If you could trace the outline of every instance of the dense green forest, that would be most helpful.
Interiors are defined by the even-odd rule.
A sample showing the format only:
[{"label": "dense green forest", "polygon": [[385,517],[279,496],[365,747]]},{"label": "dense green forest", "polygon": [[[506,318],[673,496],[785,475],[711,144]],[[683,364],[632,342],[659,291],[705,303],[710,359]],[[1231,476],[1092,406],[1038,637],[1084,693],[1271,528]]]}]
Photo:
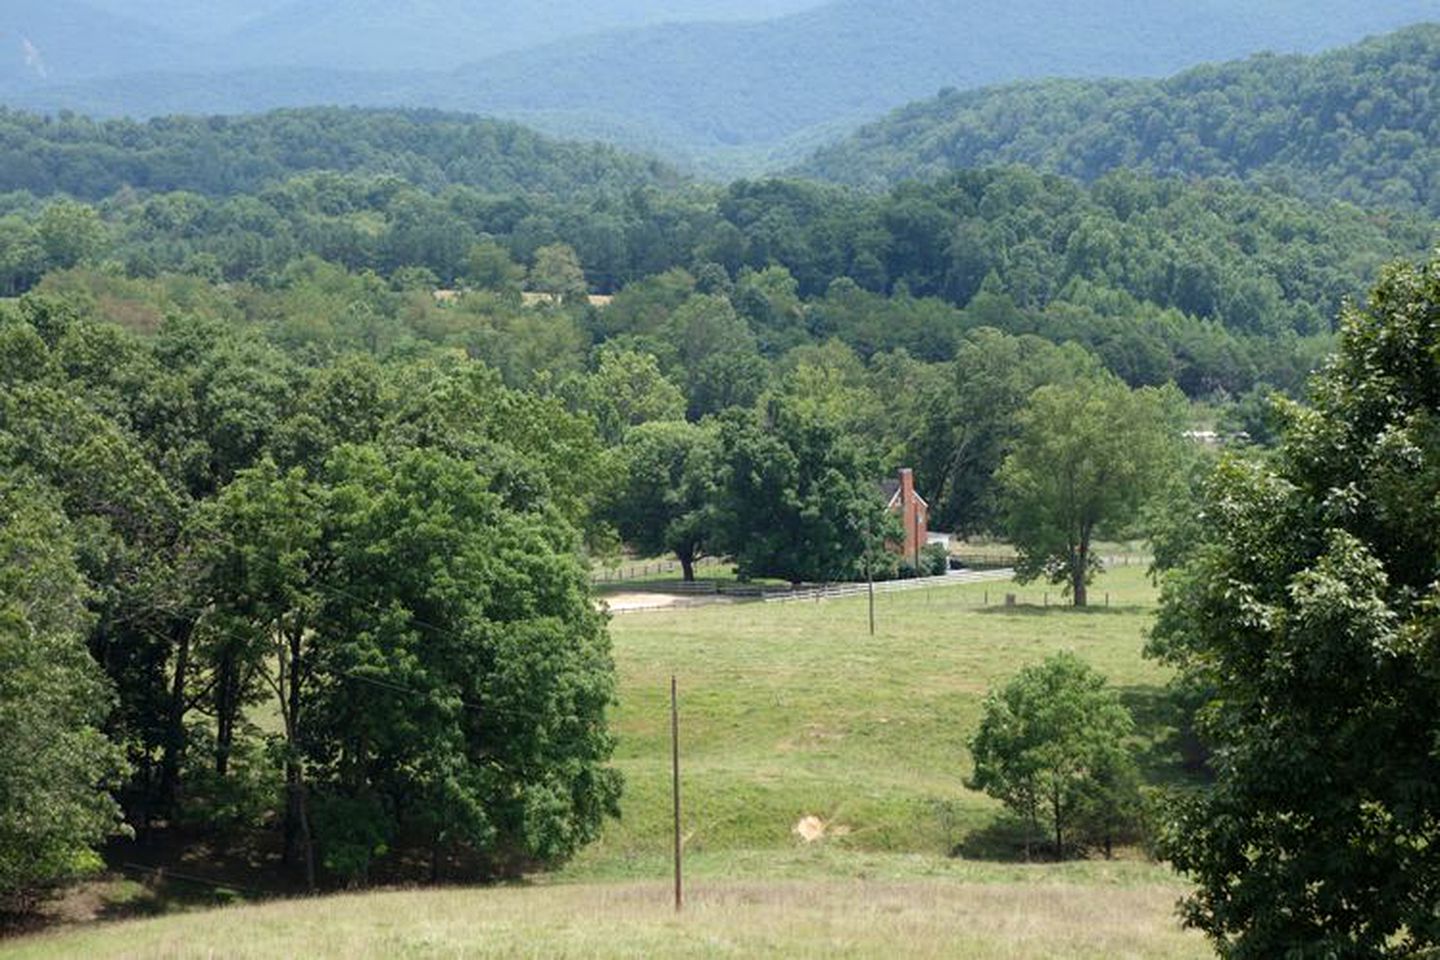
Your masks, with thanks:
[{"label": "dense green forest", "polygon": [[[1237,396],[1263,383],[1293,392],[1325,345],[1331,318],[1346,297],[1360,297],[1380,262],[1425,251],[1435,236],[1425,219],[1306,202],[1269,190],[1117,174],[1088,186],[1015,168],[968,172],[878,195],[793,181],[740,181],[728,187],[662,186],[663,171],[606,151],[590,153],[490,125],[378,112],[298,111],[235,122],[169,121],[141,125],[39,120],[8,114],[9,194],[0,195],[0,294],[23,294],[48,272],[86,264],[122,285],[175,273],[273,291],[290,286],[303,258],[317,258],[352,273],[373,272],[394,303],[403,291],[464,287],[504,289],[513,268],[534,268],[540,250],[562,245],[575,253],[589,293],[621,294],[613,308],[577,322],[571,350],[552,352],[546,366],[576,366],[593,342],[652,337],[661,318],[691,296],[730,288],[763,356],[773,360],[793,346],[837,337],[865,359],[898,349],[924,361],[949,361],[965,331],[981,326],[1084,344],[1134,386],[1177,381],[1190,396]],[[533,164],[528,182],[557,188],[505,193],[457,182],[471,175],[504,185],[525,161]],[[121,185],[89,205],[52,196],[56,186],[92,181]],[[492,144],[505,163],[472,167],[455,155],[474,136]],[[284,174],[337,156],[369,172]],[[137,323],[155,325],[167,308],[137,307]],[[230,165],[209,163],[222,144],[236,144]],[[231,193],[276,171],[251,193]],[[337,130],[350,146],[324,146]]]},{"label": "dense green forest", "polygon": [[101,199],[124,187],[153,192],[187,191],[211,195],[251,194],[279,180],[312,171],[391,175],[432,191],[459,184],[492,193],[596,193],[675,183],[677,177],[660,164],[602,146],[552,140],[513,123],[423,111],[364,111],[321,108],[278,112],[256,117],[165,118],[142,123],[126,120],[96,121],[80,116],[41,117],[0,108],[0,192],[23,190],[40,195],[63,193],[82,199]]},{"label": "dense green forest", "polygon": [[1316,57],[1265,56],[1227,65],[1200,67],[1164,81],[1050,80],[977,91],[949,91],[934,99],[909,106],[820,152],[801,168],[803,173],[874,188],[912,177],[932,177],[957,168],[1017,162],[1091,181],[1121,167],[1162,176],[1234,177],[1281,186],[1312,198],[1338,198],[1362,204],[1440,213],[1440,25],[1424,25]]}]

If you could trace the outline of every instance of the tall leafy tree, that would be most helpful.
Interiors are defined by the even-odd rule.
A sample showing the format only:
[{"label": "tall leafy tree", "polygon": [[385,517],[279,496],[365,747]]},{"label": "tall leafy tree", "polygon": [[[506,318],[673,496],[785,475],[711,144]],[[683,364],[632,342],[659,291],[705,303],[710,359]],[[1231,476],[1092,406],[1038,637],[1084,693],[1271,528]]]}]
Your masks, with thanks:
[{"label": "tall leafy tree", "polygon": [[1042,385],[1067,383],[1096,369],[1095,359],[1073,344],[1059,347],[1033,336],[1011,337],[994,328],[982,327],[965,335],[952,363],[938,369],[949,376],[911,377],[901,388],[916,395],[906,439],[905,456],[927,487],[923,492],[934,506],[934,523],[966,532],[985,531],[999,526],[1000,510],[994,478],[1018,431],[1018,415],[1032,393]]},{"label": "tall leafy tree", "polygon": [[603,818],[617,811],[619,776],[606,766],[613,744],[605,719],[615,688],[604,618],[595,610],[573,530],[542,511],[509,511],[474,468],[437,451],[415,450],[389,456],[371,447],[340,448],[326,467],[323,481],[329,489],[325,541],[334,556],[316,629],[322,639],[315,663],[323,677],[303,740],[317,779],[316,814],[327,863],[341,874],[363,878],[374,855],[414,830],[426,839],[437,863],[455,853],[476,856],[491,874],[562,861],[596,836]]},{"label": "tall leafy tree", "polygon": [[714,549],[717,539],[715,523],[715,480],[719,456],[718,432],[712,421],[697,425],[681,421],[645,424],[629,431],[620,450],[622,482],[606,508],[606,516],[615,524],[621,538],[644,556],[672,553],[679,559],[686,582],[695,580],[695,563]]},{"label": "tall leafy tree", "polygon": [[584,299],[588,291],[585,275],[575,249],[567,244],[550,244],[536,250],[534,262],[529,272],[529,284],[534,291],[550,295],[564,302],[570,302]]},{"label": "tall leafy tree", "polygon": [[1065,586],[1077,607],[1087,605],[1087,586],[1099,564],[1091,546],[1100,530],[1125,530],[1139,521],[1144,504],[1163,489],[1166,475],[1178,467],[1181,421],[1177,413],[1178,393],[1145,389],[1133,391],[1112,377],[1038,389],[1020,416],[1015,446],[997,474],[1006,513],[1006,527],[1020,555],[1017,572],[1022,581],[1043,577]]},{"label": "tall leafy tree", "polygon": [[567,396],[572,406],[590,414],[596,420],[601,438],[608,443],[619,443],[631,428],[650,422],[683,420],[687,403],[680,389],[664,376],[654,355],[630,350],[602,349],[594,373],[576,377],[562,386],[561,392]]},{"label": "tall leafy tree", "polygon": [[[320,540],[324,519],[324,490],[309,481],[302,467],[283,474],[266,460],[241,474],[201,511],[200,521],[202,550],[207,570],[206,594],[210,599],[210,620],[201,631],[213,630],[222,639],[217,649],[230,661],[229,670],[216,669],[217,686],[231,674],[261,676],[272,693],[282,724],[284,779],[284,858],[287,865],[303,867],[308,888],[316,886],[316,860],[303,732],[309,729],[316,690],[322,679],[316,670],[317,647],[321,639],[315,627],[323,601],[324,574],[331,562]],[[217,748],[224,750],[226,737],[217,731]],[[217,709],[217,722],[223,729],[225,713]]]},{"label": "tall leafy tree", "polygon": [[1339,353],[1314,382],[1311,408],[1288,406],[1280,449],[1273,459],[1227,458],[1208,481],[1189,559],[1167,575],[1151,652],[1178,668],[1187,687],[1201,692],[1197,721],[1212,754],[1213,788],[1174,800],[1161,852],[1197,884],[1184,906],[1185,917],[1228,956],[1417,956],[1440,947],[1440,716],[1434,706],[1440,671],[1440,616],[1436,587],[1440,566],[1440,260],[1422,267],[1396,266],[1385,272],[1366,308],[1345,311]]},{"label": "tall leafy tree", "polygon": [[119,806],[108,791],[117,786],[124,766],[122,752],[106,738],[101,729],[113,700],[113,691],[84,645],[91,618],[85,604],[92,594],[75,561],[76,539],[54,492],[32,478],[12,472],[0,481],[0,732],[0,909],[25,906],[36,894],[99,868],[98,843],[123,831]]},{"label": "tall leafy tree", "polygon": [[772,397],[758,413],[736,411],[721,421],[721,467],[716,519],[721,548],[736,559],[741,576],[778,577],[792,582],[849,580],[861,572],[868,549],[888,533],[887,518],[876,482],[878,471],[863,455],[857,443],[834,422],[782,395]]}]

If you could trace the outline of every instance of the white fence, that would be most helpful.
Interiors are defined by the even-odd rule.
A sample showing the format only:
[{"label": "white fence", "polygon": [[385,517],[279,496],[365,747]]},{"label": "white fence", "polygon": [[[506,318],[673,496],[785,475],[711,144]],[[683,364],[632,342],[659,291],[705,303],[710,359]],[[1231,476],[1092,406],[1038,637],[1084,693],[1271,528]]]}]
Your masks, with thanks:
[{"label": "white fence", "polygon": [[[877,594],[977,583],[1008,581],[1015,575],[1012,568],[982,571],[959,571],[940,576],[878,582],[873,585]],[[813,587],[804,587],[791,591],[766,593],[763,598],[766,603],[818,601],[866,595],[869,587],[866,583],[843,583]]]}]

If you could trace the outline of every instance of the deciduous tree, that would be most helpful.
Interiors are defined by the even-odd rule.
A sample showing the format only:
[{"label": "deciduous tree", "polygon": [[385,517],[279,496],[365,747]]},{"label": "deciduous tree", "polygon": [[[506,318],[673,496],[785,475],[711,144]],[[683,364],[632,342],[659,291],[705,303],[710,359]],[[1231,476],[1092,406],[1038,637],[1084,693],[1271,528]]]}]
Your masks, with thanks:
[{"label": "deciduous tree", "polygon": [[1434,696],[1440,676],[1440,613],[1436,588],[1440,540],[1440,267],[1439,259],[1424,267],[1396,266],[1385,273],[1365,308],[1344,313],[1339,354],[1314,382],[1311,408],[1287,407],[1281,448],[1273,459],[1226,458],[1207,482],[1189,560],[1168,574],[1150,651],[1180,670],[1186,687],[1199,692],[1198,725],[1211,753],[1214,787],[1173,801],[1161,852],[1197,884],[1184,904],[1185,917],[1229,957],[1418,956],[1440,947],[1440,719]]},{"label": "deciduous tree", "polygon": [[1066,587],[1076,606],[1086,606],[1088,584],[1099,564],[1090,547],[1098,531],[1106,528],[1121,529],[1138,521],[1144,502],[1161,489],[1166,471],[1176,467],[1182,422],[1175,413],[1178,393],[1146,389],[1132,391],[1119,381],[1110,377],[1078,381],[1070,386],[1047,386],[1037,390],[1020,416],[1018,436],[997,477],[1002,491],[1007,530],[1020,555],[1017,572],[1022,581],[1045,577]]},{"label": "deciduous tree", "polygon": [[863,457],[856,442],[818,412],[801,409],[783,396],[772,397],[760,413],[736,411],[722,421],[720,489],[717,501],[717,526],[722,550],[735,558],[742,576],[777,577],[793,582],[851,580],[861,572],[867,548],[887,531],[884,508],[875,479],[879,472]]},{"label": "deciduous tree", "polygon": [[114,694],[84,645],[90,617],[85,605],[90,593],[75,562],[76,543],[55,494],[38,481],[11,473],[0,481],[0,909],[23,906],[41,891],[99,868],[98,843],[123,831],[118,805],[110,794],[124,769],[122,753],[100,731]]},{"label": "deciduous tree", "polygon": [[718,431],[710,421],[700,425],[680,421],[645,424],[630,431],[620,449],[622,484],[606,507],[606,516],[614,522],[623,540],[644,556],[674,553],[681,563],[685,581],[695,580],[695,563],[713,549],[716,541],[715,516],[716,475],[719,465]]},{"label": "deciduous tree", "polygon": [[[1072,653],[1060,653],[1022,671],[1000,690],[991,692],[983,703],[981,724],[970,744],[975,769],[970,784],[999,799],[1028,822],[1036,833],[1042,825],[1053,839],[1056,858],[1064,858],[1085,815],[1102,802],[1122,810],[1123,792],[1134,789],[1134,764],[1123,741],[1133,730],[1133,719],[1103,677]],[[1114,825],[1101,821],[1102,831]]]}]

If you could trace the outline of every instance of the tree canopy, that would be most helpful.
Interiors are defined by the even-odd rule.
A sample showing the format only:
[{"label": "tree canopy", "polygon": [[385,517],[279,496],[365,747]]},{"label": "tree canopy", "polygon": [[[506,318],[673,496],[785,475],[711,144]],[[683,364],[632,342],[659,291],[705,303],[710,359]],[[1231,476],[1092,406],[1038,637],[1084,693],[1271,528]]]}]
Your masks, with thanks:
[{"label": "tree canopy", "polygon": [[1308,407],[1287,406],[1282,440],[1275,457],[1224,459],[1207,484],[1189,558],[1168,574],[1151,652],[1176,668],[1201,701],[1196,722],[1212,753],[1213,788],[1175,799],[1162,852],[1198,885],[1185,904],[1185,917],[1229,956],[1320,955],[1409,956],[1440,944],[1434,905],[1440,890],[1437,844],[1436,666],[1437,480],[1440,476],[1440,376],[1440,260],[1421,267],[1395,266],[1385,273],[1366,307],[1345,312],[1339,356],[1316,379]]},{"label": "tree canopy", "polygon": [[1072,653],[1060,653],[1022,671],[1001,689],[991,691],[983,704],[980,725],[969,745],[975,769],[969,783],[999,799],[1029,824],[1032,838],[1042,825],[1053,840],[1054,856],[1062,860],[1083,835],[1087,816],[1104,807],[1111,813],[1135,805],[1125,792],[1135,790],[1134,762],[1124,741],[1133,731],[1133,719],[1102,675]]},{"label": "tree canopy", "polygon": [[1183,402],[1177,393],[1145,389],[1133,391],[1115,379],[1109,378],[1038,387],[1019,415],[1013,447],[997,473],[1006,530],[1019,553],[1016,576],[1023,582],[1042,577],[1063,585],[1077,607],[1087,605],[1087,586],[1101,562],[1091,547],[1101,532],[1122,533],[1140,517],[1146,504],[1163,489],[1168,473],[1177,470],[1184,425]]},{"label": "tree canopy", "polygon": [[1440,194],[1432,173],[1437,159],[1431,131],[1440,103],[1435,71],[1440,62],[1440,26],[1424,24],[1318,56],[1262,56],[1223,65],[1198,67],[1165,80],[1042,80],[980,90],[952,90],[903,108],[837,144],[825,147],[801,169],[806,173],[841,182],[870,186],[939,175],[958,168],[1015,162],[1091,181],[1120,169],[1168,176],[1237,178],[1285,185],[1305,196],[1440,213]]},{"label": "tree canopy", "polygon": [[93,848],[105,839],[123,833],[120,808],[107,790],[117,787],[125,770],[122,753],[103,733],[114,692],[85,647],[91,618],[86,606],[91,594],[76,561],[77,537],[60,508],[57,496],[34,478],[11,474],[0,482],[0,728],[6,732],[0,739],[0,912],[23,907],[40,891],[93,871],[100,861]]}]

